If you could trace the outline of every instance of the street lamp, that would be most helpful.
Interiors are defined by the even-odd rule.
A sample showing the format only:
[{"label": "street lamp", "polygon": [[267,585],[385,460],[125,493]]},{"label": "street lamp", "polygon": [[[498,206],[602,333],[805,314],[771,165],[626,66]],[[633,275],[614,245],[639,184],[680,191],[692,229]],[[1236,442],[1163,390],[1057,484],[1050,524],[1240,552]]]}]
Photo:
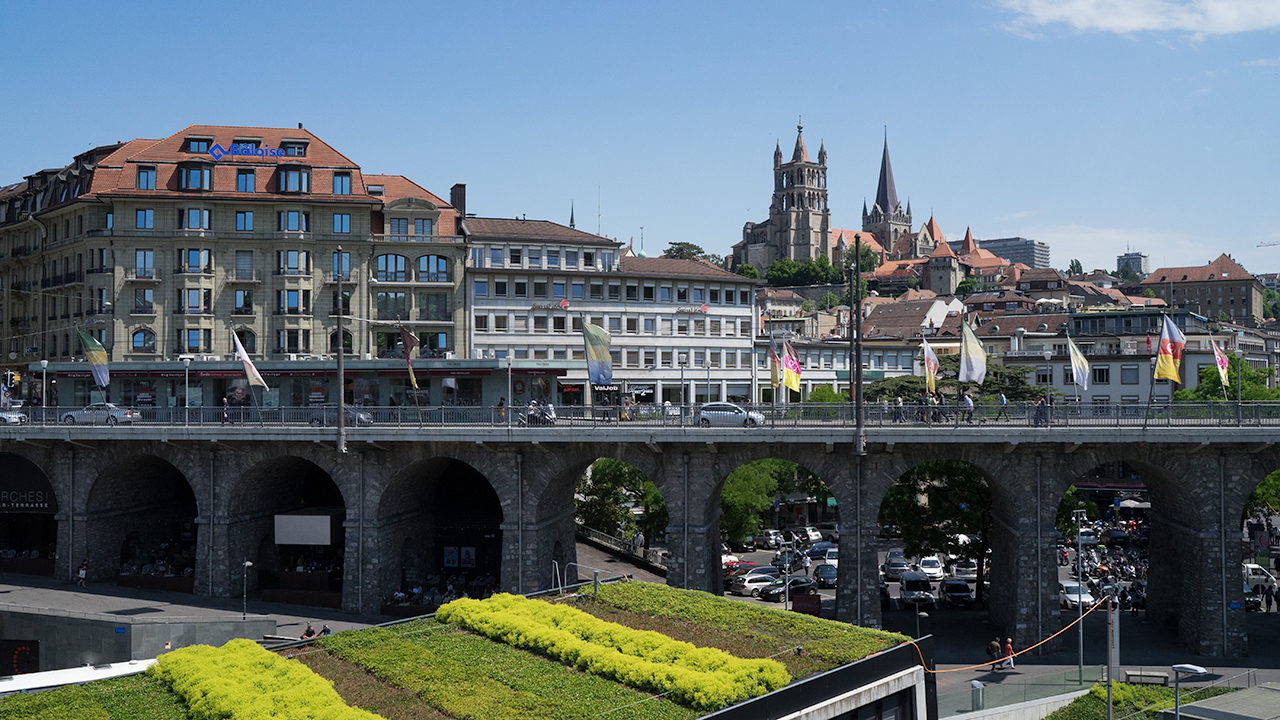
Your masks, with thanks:
[{"label": "street lamp", "polygon": [[1175,676],[1175,707],[1174,720],[1180,720],[1180,693],[1179,691],[1181,674],[1185,673],[1191,675],[1203,675],[1207,674],[1207,670],[1199,666],[1188,664],[1178,664],[1172,666]]},{"label": "street lamp", "polygon": [[678,362],[680,369],[680,385],[681,389],[680,408],[680,424],[683,425],[684,410],[684,406],[686,402],[686,393],[684,377],[684,372],[688,359],[687,353],[682,352],[678,354]]},{"label": "street lamp", "polygon": [[252,562],[247,559],[243,563],[243,587],[242,596],[243,600],[242,613],[242,620],[247,620],[247,573],[249,568],[253,566]]},{"label": "street lamp", "polygon": [[1052,366],[1050,363],[1053,353],[1052,349],[1046,346],[1042,353],[1046,363],[1046,386],[1044,411],[1045,415],[1045,423],[1047,427],[1052,419],[1050,414],[1051,402],[1051,391],[1050,387],[1052,382]]},{"label": "street lamp", "polygon": [[1077,589],[1076,594],[1078,613],[1077,629],[1078,633],[1078,680],[1082,685],[1083,679],[1083,626],[1082,622],[1083,612],[1082,596],[1080,589],[1084,587],[1082,552],[1082,540],[1080,534],[1084,521],[1088,518],[1084,509],[1076,509],[1072,514],[1077,526]]},{"label": "street lamp", "polygon": [[916,614],[916,634],[915,636],[918,640],[920,636],[920,618],[927,618],[929,617],[928,613],[919,610]]},{"label": "street lamp", "polygon": [[43,358],[40,362],[42,370],[42,382],[41,405],[41,423],[45,425],[45,420],[47,413],[47,372],[48,360]]},{"label": "street lamp", "polygon": [[191,357],[183,357],[182,362],[184,366],[184,424],[189,426],[189,369],[191,361]]}]

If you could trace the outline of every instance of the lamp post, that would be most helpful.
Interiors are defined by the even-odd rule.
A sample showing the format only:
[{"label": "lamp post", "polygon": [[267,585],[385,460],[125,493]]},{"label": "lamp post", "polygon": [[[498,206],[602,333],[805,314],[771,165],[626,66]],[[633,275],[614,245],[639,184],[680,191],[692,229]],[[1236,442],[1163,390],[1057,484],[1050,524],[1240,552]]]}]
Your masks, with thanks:
[{"label": "lamp post", "polygon": [[42,382],[41,405],[41,423],[45,425],[45,420],[47,413],[47,372],[48,360],[43,358],[40,362],[42,370]]},{"label": "lamp post", "polygon": [[182,362],[184,366],[184,424],[189,426],[189,369],[191,362],[191,357],[183,357]]},{"label": "lamp post", "polygon": [[688,358],[687,353],[682,352],[678,354],[678,361],[680,369],[680,385],[681,389],[680,406],[680,425],[683,426],[684,410],[684,406],[686,402],[686,391],[684,377],[684,370],[686,366]]},{"label": "lamp post", "polygon": [[1046,427],[1050,424],[1052,420],[1050,412],[1051,405],[1050,396],[1051,398],[1052,368],[1050,362],[1053,355],[1052,349],[1046,346],[1042,353],[1046,363],[1046,384],[1045,403],[1044,410]]},{"label": "lamp post", "polygon": [[1242,424],[1242,409],[1241,405],[1242,397],[1242,364],[1243,350],[1241,346],[1241,342],[1243,338],[1243,332],[1237,332],[1236,343],[1234,352],[1237,362],[1237,406],[1238,424]]},{"label": "lamp post", "polygon": [[512,387],[512,350],[508,347],[506,357],[508,388],[507,399],[507,407],[504,411],[505,418],[505,422],[508,428],[510,427],[510,418],[513,411],[514,403],[514,399]]},{"label": "lamp post", "polygon": [[1084,587],[1083,580],[1082,543],[1080,532],[1086,517],[1086,512],[1082,509],[1076,509],[1072,514],[1077,526],[1077,599],[1078,619],[1077,623],[1078,639],[1078,682],[1083,683],[1083,626],[1082,622],[1083,612],[1083,606],[1082,597],[1078,589]]},{"label": "lamp post", "polygon": [[242,620],[247,620],[247,573],[249,568],[253,566],[252,562],[247,559],[243,563],[243,586],[242,597],[243,601],[242,610]]},{"label": "lamp post", "polygon": [[337,382],[338,386],[337,421],[337,451],[343,454],[347,453],[345,419],[345,379],[344,356],[343,317],[343,285],[347,269],[342,262],[343,254],[342,245],[336,247],[334,275],[337,284],[338,310],[336,317],[337,361]]},{"label": "lamp post", "polygon": [[1191,675],[1203,675],[1207,674],[1207,670],[1199,666],[1188,664],[1178,664],[1172,666],[1175,676],[1175,707],[1174,720],[1180,720],[1180,678],[1183,673]]},{"label": "lamp post", "polygon": [[916,639],[919,639],[920,635],[920,618],[925,618],[929,617],[928,613],[919,610],[916,614]]}]

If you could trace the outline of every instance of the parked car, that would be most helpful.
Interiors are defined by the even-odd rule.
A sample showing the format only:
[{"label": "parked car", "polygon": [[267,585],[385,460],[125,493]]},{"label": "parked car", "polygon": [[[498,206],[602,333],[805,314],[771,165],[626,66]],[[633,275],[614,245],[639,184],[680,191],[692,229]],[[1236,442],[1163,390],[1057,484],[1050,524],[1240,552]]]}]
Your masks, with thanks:
[{"label": "parked car", "polygon": [[976,582],[978,573],[978,565],[976,560],[967,559],[969,560],[961,560],[956,563],[953,568],[953,576],[958,579],[964,580],[967,582]]},{"label": "parked car", "polygon": [[1095,533],[1092,529],[1086,528],[1080,530],[1078,537],[1078,541],[1081,546],[1091,546],[1097,544],[1097,537]]},{"label": "parked car", "polygon": [[834,543],[823,541],[816,543],[808,548],[805,552],[809,557],[816,560],[825,557],[826,552],[837,547]]},{"label": "parked car", "polygon": [[936,604],[936,599],[933,594],[933,586],[923,572],[911,570],[903,573],[900,582],[900,602],[905,606],[914,607],[917,611],[928,608],[934,608]]},{"label": "parked car", "polygon": [[1258,593],[1253,591],[1246,582],[1243,586],[1243,591],[1244,609],[1247,611],[1261,611],[1262,607],[1262,598]]},{"label": "parked car", "polygon": [[1131,538],[1127,532],[1118,528],[1112,528],[1106,532],[1105,544],[1109,547],[1129,548],[1131,542]]},{"label": "parked car", "polygon": [[694,422],[701,427],[756,427],[764,424],[764,419],[761,413],[754,411],[748,411],[737,405],[725,402],[714,402],[705,404],[694,410],[693,415]]},{"label": "parked car", "polygon": [[838,542],[839,538],[839,530],[835,523],[818,523],[816,527],[821,533],[824,539],[831,542]]},{"label": "parked car", "polygon": [[104,424],[113,426],[119,423],[132,423],[139,417],[134,410],[118,407],[110,403],[95,403],[78,410],[65,413],[60,420],[65,424]]},{"label": "parked car", "polygon": [[728,591],[735,595],[759,597],[761,589],[768,586],[776,579],[775,575],[756,572],[749,572],[743,575],[734,577]]},{"label": "parked car", "polygon": [[1059,581],[1060,606],[1064,609],[1075,609],[1079,606],[1083,609],[1087,609],[1092,606],[1094,599],[1091,593],[1081,583],[1071,580]]},{"label": "parked car", "polygon": [[835,588],[837,583],[837,566],[833,564],[819,565],[814,569],[813,574],[819,588]]},{"label": "parked car", "polygon": [[19,425],[29,423],[29,418],[23,413],[14,409],[7,409],[0,412],[0,424],[11,425]]},{"label": "parked car", "polygon": [[[314,427],[337,427],[337,405],[326,405],[313,410],[309,419],[309,424]],[[374,423],[371,415],[349,405],[344,405],[344,425],[349,427],[362,426],[370,426]]]},{"label": "parked car", "polygon": [[811,526],[805,526],[797,530],[799,536],[811,543],[817,543],[823,541],[822,533],[815,527]]},{"label": "parked car", "polygon": [[742,540],[729,540],[727,543],[731,551],[743,553],[748,552],[755,552],[757,549],[755,538],[748,537]]},{"label": "parked car", "polygon": [[729,554],[722,554],[722,566],[727,565],[731,563],[736,563],[741,560],[735,555]]},{"label": "parked car", "polygon": [[738,560],[729,562],[722,563],[722,566],[726,575],[740,570],[744,572],[758,566],[756,562]]},{"label": "parked car", "polygon": [[973,596],[966,581],[957,579],[948,579],[941,582],[939,589],[944,608],[959,607],[970,607],[973,603]]},{"label": "parked car", "polygon": [[777,549],[782,540],[782,535],[780,531],[775,529],[768,529],[763,531],[760,537],[763,541],[764,548],[772,549]]},{"label": "parked car", "polygon": [[822,559],[824,560],[825,566],[838,567],[839,561],[839,552],[838,548],[833,548],[828,550]]},{"label": "parked car", "polygon": [[779,568],[784,572],[790,573],[803,567],[802,555],[791,550],[780,550],[776,554],[771,564]]},{"label": "parked car", "polygon": [[817,593],[817,583],[811,578],[800,576],[798,577],[778,578],[767,586],[760,589],[758,597],[762,600],[773,602],[782,602],[785,596],[796,596]]},{"label": "parked car", "polygon": [[921,559],[918,564],[918,569],[922,572],[932,581],[941,581],[945,576],[945,567],[939,557],[935,555],[931,555]]},{"label": "parked car", "polygon": [[729,592],[734,582],[739,578],[750,573],[757,567],[753,564],[748,565],[744,563],[740,566],[732,569],[728,568],[725,569],[723,580],[723,587],[724,591]]},{"label": "parked car", "polygon": [[882,572],[880,575],[879,589],[880,595],[880,604],[882,610],[889,609],[892,603],[887,583]]},{"label": "parked car", "polygon": [[888,554],[884,572],[886,579],[900,581],[904,573],[910,570],[910,565],[904,555],[899,551],[893,551]]}]

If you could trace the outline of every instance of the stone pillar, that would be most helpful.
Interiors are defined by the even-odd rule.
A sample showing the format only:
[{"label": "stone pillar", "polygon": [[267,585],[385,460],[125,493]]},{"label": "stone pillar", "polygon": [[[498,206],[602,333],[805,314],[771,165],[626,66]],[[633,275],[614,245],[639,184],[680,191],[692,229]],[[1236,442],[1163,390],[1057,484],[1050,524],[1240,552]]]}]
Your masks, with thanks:
[{"label": "stone pillar", "polygon": [[[864,627],[879,628],[883,627],[879,588],[879,570],[878,505],[868,501],[869,494],[867,488],[874,469],[870,456],[859,458],[847,456],[853,468],[845,473],[829,473],[823,477],[841,509],[839,548],[841,561],[837,571],[836,619]],[[870,496],[881,497],[883,493],[878,491]],[[859,573],[859,556],[861,560],[861,573]],[[861,551],[859,555],[859,536]]]},{"label": "stone pillar", "polygon": [[701,590],[718,595],[723,594],[723,580],[720,561],[719,496],[723,476],[715,450],[686,450],[668,454],[659,486],[666,501],[669,517],[667,532],[667,545],[669,556],[667,583],[673,587]]},{"label": "stone pillar", "polygon": [[[992,480],[992,527],[990,540],[993,559],[990,571],[991,594],[987,597],[990,617],[1003,636],[1012,638],[1016,650],[1025,649],[1047,638],[1060,628],[1059,603],[1057,592],[1056,530],[1054,523],[1061,495],[1059,491],[1060,453],[1047,453],[1042,450],[1018,453],[992,468],[1003,476]],[[1060,647],[1061,639],[1044,646],[1044,652],[1052,652]]]}]

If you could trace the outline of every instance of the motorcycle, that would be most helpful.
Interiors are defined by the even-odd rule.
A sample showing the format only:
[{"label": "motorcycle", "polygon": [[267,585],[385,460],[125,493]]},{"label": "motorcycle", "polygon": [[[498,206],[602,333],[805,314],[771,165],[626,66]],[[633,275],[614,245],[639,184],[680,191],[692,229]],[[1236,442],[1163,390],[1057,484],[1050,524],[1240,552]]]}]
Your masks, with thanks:
[{"label": "motorcycle", "polygon": [[521,414],[518,420],[519,426],[527,426],[542,425],[546,426],[555,425],[557,421],[557,417],[553,404],[549,403],[542,404],[533,399]]},{"label": "motorcycle", "polygon": [[1070,564],[1069,556],[1067,550],[1064,548],[1060,548],[1058,558],[1058,565],[1064,567]]}]

